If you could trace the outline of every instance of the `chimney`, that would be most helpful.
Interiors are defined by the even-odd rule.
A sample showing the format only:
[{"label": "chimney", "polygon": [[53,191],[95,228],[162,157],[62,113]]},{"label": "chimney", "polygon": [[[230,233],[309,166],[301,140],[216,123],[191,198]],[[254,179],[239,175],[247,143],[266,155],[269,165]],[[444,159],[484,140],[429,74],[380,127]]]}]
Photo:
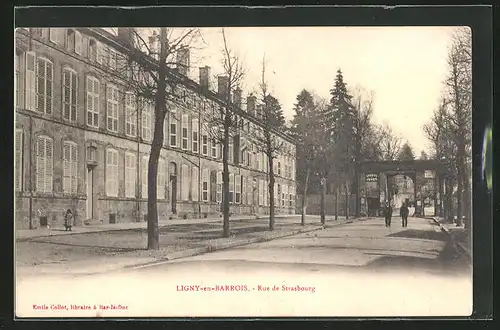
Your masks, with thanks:
[{"label": "chimney", "polygon": [[149,40],[149,42],[148,46],[151,53],[150,55],[154,58],[157,59],[159,58],[159,49],[158,45],[159,41],[159,35],[157,35],[156,31],[153,31],[152,35],[148,38]]},{"label": "chimney", "polygon": [[179,73],[185,76],[187,76],[189,69],[190,63],[190,59],[189,48],[185,47],[186,48],[180,48],[177,53],[177,68]]},{"label": "chimney", "polygon": [[218,92],[219,96],[225,99],[228,95],[228,86],[229,82],[228,79],[230,79],[226,76],[218,76]]},{"label": "chimney", "polygon": [[240,110],[241,110],[241,95],[242,91],[238,86],[233,92],[233,103],[236,108]]},{"label": "chimney", "polygon": [[247,97],[247,113],[251,115],[255,116],[255,109],[256,97],[252,94]]},{"label": "chimney", "polygon": [[199,81],[200,85],[203,90],[208,91],[210,88],[210,67],[208,66],[204,66],[206,67],[200,67],[199,70]]},{"label": "chimney", "polygon": [[133,47],[134,46],[133,41],[133,29],[131,28],[125,28],[121,27],[117,29],[117,34],[119,39],[125,44],[129,47]]}]

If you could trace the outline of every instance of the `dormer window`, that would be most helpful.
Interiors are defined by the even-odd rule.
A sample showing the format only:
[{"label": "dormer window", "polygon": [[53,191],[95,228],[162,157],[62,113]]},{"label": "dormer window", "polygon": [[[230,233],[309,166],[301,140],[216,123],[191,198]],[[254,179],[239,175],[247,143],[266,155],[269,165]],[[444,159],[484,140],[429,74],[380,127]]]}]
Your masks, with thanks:
[{"label": "dormer window", "polygon": [[68,30],[66,36],[66,47],[68,51],[73,52],[74,52],[75,48],[75,31],[73,30]]},{"label": "dormer window", "polygon": [[88,56],[91,61],[95,62],[97,59],[97,44],[95,40],[93,39],[89,39],[88,46]]}]

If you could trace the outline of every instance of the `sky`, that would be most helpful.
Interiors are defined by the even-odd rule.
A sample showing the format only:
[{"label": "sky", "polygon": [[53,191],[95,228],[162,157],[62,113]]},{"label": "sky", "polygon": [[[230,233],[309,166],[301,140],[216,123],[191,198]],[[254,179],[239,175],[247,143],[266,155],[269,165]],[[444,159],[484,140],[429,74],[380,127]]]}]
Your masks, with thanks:
[{"label": "sky", "polygon": [[[302,89],[306,89],[329,100],[329,91],[333,86],[337,70],[341,69],[348,88],[361,87],[374,93],[374,123],[389,123],[394,132],[410,143],[418,157],[429,145],[421,127],[427,122],[438,104],[447,70],[446,59],[454,27],[232,27],[225,29],[228,45],[243,61],[246,71],[243,87],[243,96],[256,91],[261,77],[263,55],[266,59],[266,79],[273,95],[280,101],[286,118],[292,120],[294,112],[293,108],[297,95]],[[212,81],[216,85],[216,75],[223,73],[221,61],[223,42],[221,28],[201,28],[203,39],[199,39],[191,55],[190,77],[198,82],[198,68],[207,65],[211,67]]]}]

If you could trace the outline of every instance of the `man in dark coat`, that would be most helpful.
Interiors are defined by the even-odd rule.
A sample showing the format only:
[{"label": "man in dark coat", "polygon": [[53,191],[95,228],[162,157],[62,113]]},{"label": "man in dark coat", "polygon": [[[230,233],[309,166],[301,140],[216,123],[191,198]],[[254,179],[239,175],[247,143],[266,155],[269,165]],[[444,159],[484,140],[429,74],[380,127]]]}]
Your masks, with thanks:
[{"label": "man in dark coat", "polygon": [[409,208],[405,205],[407,204],[403,203],[400,209],[400,215],[402,219],[402,227],[407,227],[407,221],[409,213]]},{"label": "man in dark coat", "polygon": [[387,202],[385,209],[384,215],[385,217],[385,225],[386,227],[390,227],[391,225],[392,212],[392,208],[389,202]]}]

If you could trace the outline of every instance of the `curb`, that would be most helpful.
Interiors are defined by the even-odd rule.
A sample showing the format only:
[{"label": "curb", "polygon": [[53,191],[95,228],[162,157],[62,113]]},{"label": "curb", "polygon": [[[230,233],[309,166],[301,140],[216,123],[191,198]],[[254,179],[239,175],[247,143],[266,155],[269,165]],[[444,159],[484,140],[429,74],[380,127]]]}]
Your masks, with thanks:
[{"label": "curb", "polygon": [[[136,228],[114,229],[96,230],[92,230],[84,232],[73,232],[62,234],[53,234],[28,237],[15,238],[15,242],[23,242],[28,241],[39,238],[44,238],[58,236],[82,235],[86,234],[99,233],[106,233],[118,231],[132,231],[140,229],[148,229],[147,228],[137,227]],[[193,224],[199,224],[218,223],[222,221],[222,217],[218,218],[212,218],[214,219],[209,221],[190,223]],[[249,217],[247,218],[230,219],[231,222],[254,220],[260,220],[265,218],[261,218]],[[279,215],[274,217],[276,218],[299,217],[300,215]],[[174,225],[185,225],[183,224],[172,224],[166,223],[168,224],[163,224],[158,226],[158,228],[162,228]],[[184,224],[190,224],[189,222]]]},{"label": "curb", "polygon": [[[271,232],[263,237],[260,237],[249,239],[242,241],[231,241],[220,244],[212,245],[206,247],[190,249],[182,251],[174,252],[165,257],[157,259],[157,260],[150,262],[132,265],[127,265],[121,269],[136,269],[163,263],[168,261],[190,257],[218,251],[257,243],[261,243],[281,238],[293,236],[304,233],[312,232],[352,223],[356,220],[349,220],[329,225],[324,225],[320,224],[313,228],[301,229],[293,230],[284,234],[283,232]],[[358,221],[363,221],[367,219],[355,219]]]},{"label": "curb", "polygon": [[461,244],[455,241],[455,240],[449,230],[440,223],[435,217],[430,217],[432,218],[426,218],[433,220],[436,225],[440,227],[441,231],[446,233],[450,238],[451,239],[454,246],[461,254],[467,257],[470,262],[471,260],[471,256],[469,251]]}]

